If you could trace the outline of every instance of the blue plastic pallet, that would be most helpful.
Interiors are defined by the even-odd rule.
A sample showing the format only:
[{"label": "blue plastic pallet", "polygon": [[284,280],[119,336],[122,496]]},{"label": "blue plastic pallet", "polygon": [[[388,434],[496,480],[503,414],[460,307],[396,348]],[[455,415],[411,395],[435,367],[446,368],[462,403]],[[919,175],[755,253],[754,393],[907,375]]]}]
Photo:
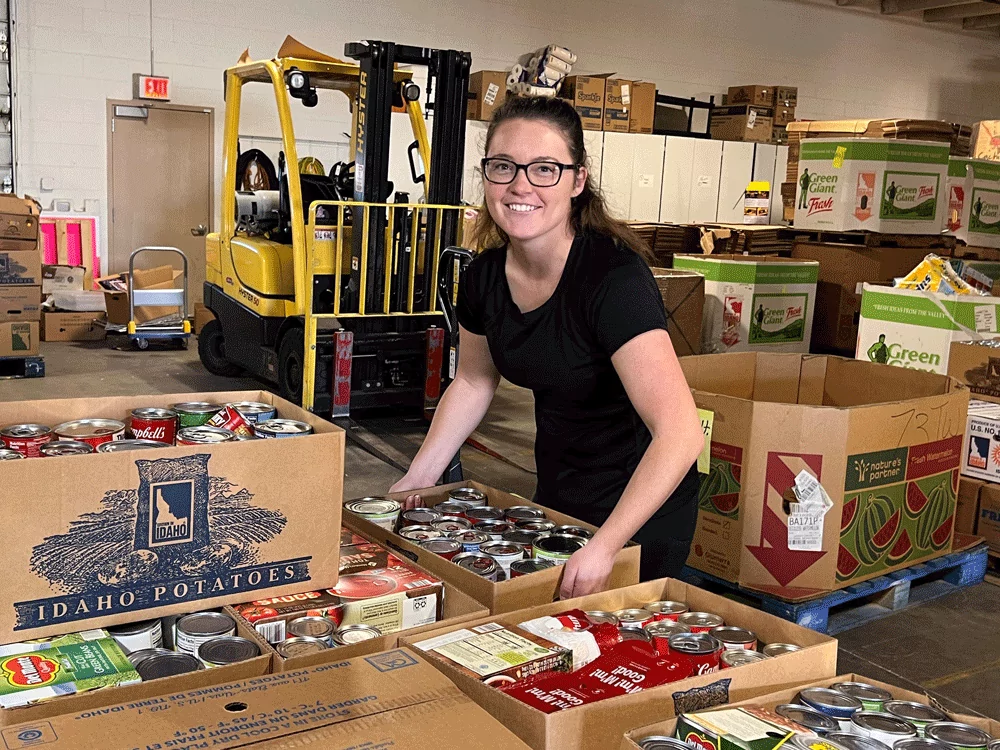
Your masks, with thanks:
[{"label": "blue plastic pallet", "polygon": [[[721,588],[741,599],[756,603],[763,611],[823,633],[834,634],[889,615],[909,605],[927,601],[946,595],[960,588],[975,585],[984,581],[988,564],[988,547],[983,544],[967,550],[947,555],[805,601],[789,602],[755,590],[745,588],[686,566],[680,575],[683,580],[704,588]],[[831,612],[835,607],[843,607],[840,611]]]},{"label": "blue plastic pallet", "polygon": [[11,379],[44,377],[45,373],[44,359],[39,356],[31,356],[27,357],[0,357],[0,379]]}]

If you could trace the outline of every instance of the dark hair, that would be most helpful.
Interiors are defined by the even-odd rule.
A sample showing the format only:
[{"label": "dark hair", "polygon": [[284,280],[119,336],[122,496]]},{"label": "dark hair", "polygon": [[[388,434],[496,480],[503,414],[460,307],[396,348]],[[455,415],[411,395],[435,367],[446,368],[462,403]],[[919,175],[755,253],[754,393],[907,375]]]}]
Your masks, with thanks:
[{"label": "dark hair", "polygon": [[[574,107],[567,101],[555,98],[511,96],[494,113],[487,132],[485,149],[488,156],[490,144],[499,125],[509,120],[520,119],[542,121],[558,129],[565,139],[574,164],[584,166],[587,160],[581,120]],[[651,256],[650,249],[637,233],[624,222],[610,216],[600,191],[593,184],[590,174],[580,195],[572,199],[571,222],[575,233],[590,233],[609,237],[630,248],[649,262]],[[495,222],[484,202],[474,229],[474,239],[476,246],[486,249],[501,247],[509,241],[508,236]]]}]

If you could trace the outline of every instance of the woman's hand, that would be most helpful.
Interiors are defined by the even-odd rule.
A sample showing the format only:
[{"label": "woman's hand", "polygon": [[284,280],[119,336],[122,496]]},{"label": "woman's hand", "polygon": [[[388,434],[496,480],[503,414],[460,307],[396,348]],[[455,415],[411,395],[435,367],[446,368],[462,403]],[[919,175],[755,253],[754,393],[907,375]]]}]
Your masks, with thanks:
[{"label": "woman's hand", "polygon": [[[434,485],[434,480],[427,481],[426,479],[419,477],[412,477],[408,474],[389,488],[389,493],[406,492],[412,490],[425,489]],[[411,494],[406,497],[402,504],[402,511],[411,510],[424,505],[422,498],[419,494]]]},{"label": "woman's hand", "polygon": [[563,600],[587,595],[605,590],[611,573],[618,550],[604,548],[595,537],[585,546],[573,554],[564,567],[560,596]]}]

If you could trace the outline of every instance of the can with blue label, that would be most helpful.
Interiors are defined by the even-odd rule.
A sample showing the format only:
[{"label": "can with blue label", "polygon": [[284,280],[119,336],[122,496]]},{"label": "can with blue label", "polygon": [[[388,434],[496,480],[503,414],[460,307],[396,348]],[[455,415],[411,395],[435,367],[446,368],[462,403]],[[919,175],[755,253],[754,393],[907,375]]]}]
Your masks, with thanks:
[{"label": "can with blue label", "polygon": [[259,438],[284,438],[312,434],[313,430],[312,426],[306,423],[300,421],[285,419],[271,419],[253,424],[254,435]]},{"label": "can with blue label", "polygon": [[451,534],[452,539],[462,545],[463,552],[480,552],[481,546],[491,541],[491,539],[487,534],[473,530],[463,530]]},{"label": "can with blue label", "polygon": [[247,422],[251,425],[273,419],[277,416],[276,408],[272,405],[261,402],[244,401],[226,403],[225,406],[233,408],[241,414]]}]

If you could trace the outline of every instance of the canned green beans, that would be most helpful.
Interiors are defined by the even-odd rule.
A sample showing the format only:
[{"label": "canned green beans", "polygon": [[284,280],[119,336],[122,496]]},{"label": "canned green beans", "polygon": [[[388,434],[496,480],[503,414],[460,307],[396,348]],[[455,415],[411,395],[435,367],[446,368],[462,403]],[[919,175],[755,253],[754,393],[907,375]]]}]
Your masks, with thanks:
[{"label": "canned green beans", "polygon": [[573,554],[584,547],[587,541],[577,536],[546,534],[535,539],[533,543],[533,558],[541,560],[545,560],[557,564],[565,564]]},{"label": "canned green beans", "polygon": [[891,700],[884,703],[883,711],[892,716],[906,721],[912,724],[917,729],[917,736],[924,736],[924,730],[929,724],[949,720],[948,716],[943,712],[929,705],[915,702],[898,700]]},{"label": "canned green beans", "polygon": [[205,402],[182,402],[170,406],[169,408],[178,414],[179,428],[203,426],[218,412],[223,408],[222,405]]},{"label": "canned green beans", "polygon": [[886,702],[892,700],[892,695],[886,690],[862,682],[842,682],[831,685],[832,689],[857,699],[861,701],[863,710],[881,712]]}]

